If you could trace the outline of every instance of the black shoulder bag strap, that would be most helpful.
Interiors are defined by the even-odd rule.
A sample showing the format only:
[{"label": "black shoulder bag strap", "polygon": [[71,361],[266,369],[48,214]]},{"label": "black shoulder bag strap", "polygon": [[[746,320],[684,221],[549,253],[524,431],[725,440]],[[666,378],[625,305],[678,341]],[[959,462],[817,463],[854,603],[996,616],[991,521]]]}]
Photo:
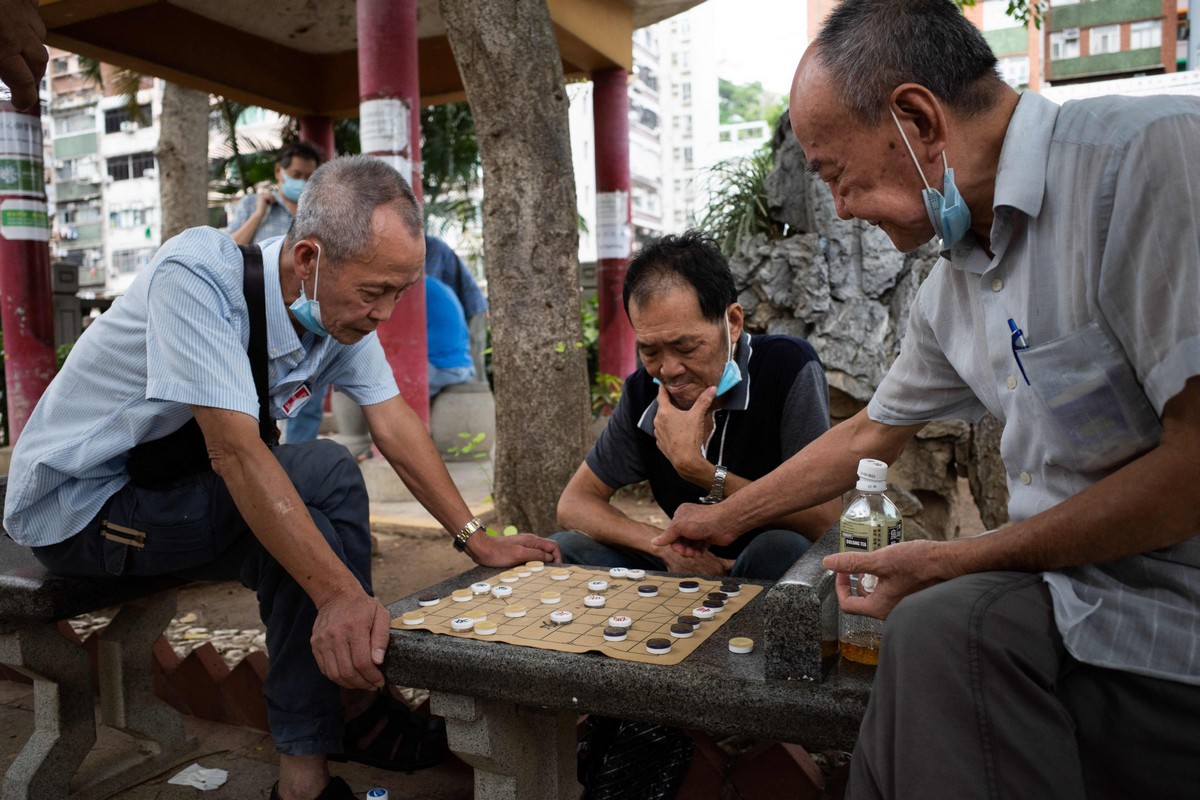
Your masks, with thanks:
[{"label": "black shoulder bag strap", "polygon": [[[192,418],[180,428],[165,437],[141,443],[130,451],[127,467],[134,485],[150,489],[165,488],[186,477],[211,469],[206,443],[198,423]],[[263,262],[260,249],[256,246],[241,247],[243,254],[243,287],[247,302],[250,328],[249,344],[247,349],[260,406],[260,437],[270,448],[278,442],[278,432],[270,416],[267,363],[267,335]]]},{"label": "black shoulder bag strap", "polygon": [[250,359],[252,374],[260,405],[259,425],[261,439],[270,447],[274,447],[278,440],[278,430],[270,414],[268,378],[267,329],[266,315],[264,269],[261,249],[256,245],[238,245],[243,255],[243,287],[248,309],[249,325],[249,341],[247,351]]}]

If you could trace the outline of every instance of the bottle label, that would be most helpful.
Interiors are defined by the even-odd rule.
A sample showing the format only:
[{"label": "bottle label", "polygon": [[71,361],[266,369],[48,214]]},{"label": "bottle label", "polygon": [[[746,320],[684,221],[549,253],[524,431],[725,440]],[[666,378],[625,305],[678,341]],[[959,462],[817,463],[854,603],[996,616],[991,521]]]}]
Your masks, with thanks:
[{"label": "bottle label", "polygon": [[887,543],[888,545],[901,543],[902,539],[902,523],[897,521],[897,524],[888,528],[887,531]]},{"label": "bottle label", "polygon": [[[900,525],[888,529],[882,520],[875,522],[864,520],[848,520],[844,519],[840,521],[841,548],[842,552],[849,551],[868,552],[873,551],[899,540]],[[896,538],[891,539],[894,531]]]}]

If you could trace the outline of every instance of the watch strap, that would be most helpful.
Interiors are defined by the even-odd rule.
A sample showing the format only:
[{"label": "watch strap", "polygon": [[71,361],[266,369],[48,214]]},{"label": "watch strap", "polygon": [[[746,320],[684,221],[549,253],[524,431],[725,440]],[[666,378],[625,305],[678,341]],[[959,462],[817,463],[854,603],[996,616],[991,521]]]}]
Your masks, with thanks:
[{"label": "watch strap", "polygon": [[724,499],[725,483],[728,473],[728,469],[724,466],[719,464],[715,466],[713,482],[708,495],[699,501],[703,504],[715,504],[720,502]]},{"label": "watch strap", "polygon": [[453,545],[456,550],[464,553],[467,542],[473,534],[483,527],[483,523],[479,517],[475,517],[463,526],[453,537]]}]

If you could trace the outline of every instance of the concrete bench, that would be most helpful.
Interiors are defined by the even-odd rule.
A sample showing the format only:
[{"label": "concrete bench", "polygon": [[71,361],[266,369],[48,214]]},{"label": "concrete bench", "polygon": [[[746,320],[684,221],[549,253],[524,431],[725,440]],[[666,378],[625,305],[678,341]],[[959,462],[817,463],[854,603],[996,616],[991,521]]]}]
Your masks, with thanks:
[{"label": "concrete bench", "polygon": [[[389,682],[431,689],[431,711],[446,718],[450,748],[475,768],[476,799],[560,800],[579,796],[576,774],[576,725],[578,714],[595,714],[800,744],[810,749],[851,749],[869,696],[874,670],[832,658],[836,632],[836,605],[832,575],[821,566],[821,558],[836,549],[836,536],[831,530],[777,583],[746,606],[722,626],[723,635],[711,638],[679,665],[663,666],[622,661],[597,654],[574,654],[465,639],[419,631],[392,630],[384,669]],[[478,568],[432,587],[441,594],[496,575],[500,570]],[[728,636],[749,636],[762,645],[749,655],[732,655],[725,646]],[[393,617],[417,608],[416,594],[388,606]]]},{"label": "concrete bench", "polygon": [[[177,762],[195,746],[185,735],[179,713],[154,695],[151,648],[175,614],[177,579],[73,578],[50,575],[27,550],[4,535],[0,536],[0,662],[34,680],[35,722],[33,733],[5,775],[1,800],[39,800],[43,798],[89,800],[106,797],[157,773]],[[91,663],[86,651],[60,634],[57,623],[77,615],[117,606],[121,609],[100,636],[98,652],[101,718],[106,725],[144,740],[141,753],[89,770],[88,781],[72,780],[97,738]],[[0,506],[6,481],[0,476]]]}]

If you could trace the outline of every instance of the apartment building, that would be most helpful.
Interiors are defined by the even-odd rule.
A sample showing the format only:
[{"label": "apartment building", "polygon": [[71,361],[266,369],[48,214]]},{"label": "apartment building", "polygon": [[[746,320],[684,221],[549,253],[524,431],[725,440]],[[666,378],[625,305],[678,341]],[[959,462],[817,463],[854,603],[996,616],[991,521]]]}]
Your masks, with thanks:
[{"label": "apartment building", "polygon": [[1175,72],[1179,67],[1177,36],[1180,9],[1178,0],[1051,0],[1043,26],[1046,82],[1054,85],[1151,75]]}]

